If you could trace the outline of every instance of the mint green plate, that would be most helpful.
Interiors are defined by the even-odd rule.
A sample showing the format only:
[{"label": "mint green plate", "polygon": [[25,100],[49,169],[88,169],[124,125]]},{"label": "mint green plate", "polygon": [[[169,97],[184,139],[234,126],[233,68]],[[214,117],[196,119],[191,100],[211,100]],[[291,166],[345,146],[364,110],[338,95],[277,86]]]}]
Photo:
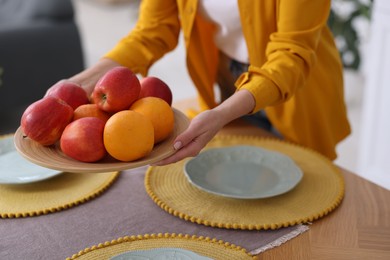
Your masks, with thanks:
[{"label": "mint green plate", "polygon": [[197,254],[191,251],[177,248],[156,248],[158,249],[142,250],[136,250],[127,252],[110,258],[110,260],[166,260],[212,260],[211,258],[205,257]]},{"label": "mint green plate", "polygon": [[278,152],[268,150],[255,146],[244,145],[246,146],[232,146],[220,148],[212,148],[205,150],[195,157],[187,161],[184,166],[184,173],[191,184],[204,191],[217,195],[231,198],[246,199],[256,199],[267,198],[283,194],[291,190],[301,181],[303,174],[301,170],[290,157]]},{"label": "mint green plate", "polygon": [[0,184],[23,184],[35,182],[44,180],[63,173],[61,171],[53,170],[42,167],[32,163],[28,161],[17,152],[14,145],[14,138],[12,134],[8,136],[0,139]]}]

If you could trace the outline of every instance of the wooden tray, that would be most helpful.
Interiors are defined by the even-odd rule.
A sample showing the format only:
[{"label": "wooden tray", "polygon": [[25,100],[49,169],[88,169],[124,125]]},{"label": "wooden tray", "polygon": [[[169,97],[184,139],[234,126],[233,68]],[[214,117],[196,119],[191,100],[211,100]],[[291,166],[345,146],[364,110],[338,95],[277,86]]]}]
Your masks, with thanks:
[{"label": "wooden tray", "polygon": [[127,170],[128,169],[136,168],[154,163],[166,158],[175,153],[173,146],[173,140],[189,126],[189,119],[180,111],[174,108],[175,124],[173,133],[164,141],[154,146],[153,150],[148,156],[138,160],[130,162],[122,162],[108,156],[99,162],[89,163],[78,161],[69,157],[62,152],[58,143],[54,145],[46,147],[24,136],[20,127],[19,127],[15,133],[14,138],[15,147],[20,154],[28,160],[38,165],[51,169],[69,172],[82,173],[107,172]]}]

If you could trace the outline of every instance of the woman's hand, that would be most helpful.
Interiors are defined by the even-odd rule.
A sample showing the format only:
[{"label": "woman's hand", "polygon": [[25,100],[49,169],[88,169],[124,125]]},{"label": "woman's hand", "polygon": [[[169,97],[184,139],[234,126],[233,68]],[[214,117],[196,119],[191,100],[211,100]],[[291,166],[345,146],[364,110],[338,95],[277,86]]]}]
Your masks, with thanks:
[{"label": "woman's hand", "polygon": [[174,148],[177,152],[171,156],[155,164],[156,166],[164,165],[176,162],[188,157],[193,157],[199,154],[199,153],[214,136],[227,124],[233,120],[238,118],[251,112],[255,106],[255,101],[251,93],[246,90],[240,90],[214,109],[205,111],[196,116],[191,122],[189,126],[182,134],[178,135],[173,144]]},{"label": "woman's hand", "polygon": [[197,155],[203,148],[215,135],[224,125],[224,122],[218,114],[218,112],[213,110],[208,110],[201,113],[194,118],[187,129],[175,139],[174,144],[174,149],[178,151],[173,155],[161,161],[154,165],[163,165],[173,163],[187,157],[192,157]]},{"label": "woman's hand", "polygon": [[48,89],[47,93],[49,90],[51,88],[62,81],[69,81],[77,84],[81,86],[87,93],[87,94],[89,98],[92,93],[94,88],[99,79],[109,70],[115,67],[121,65],[116,62],[107,58],[102,58],[104,59],[99,60],[95,65],[75,75],[68,79],[63,79],[58,82]]}]

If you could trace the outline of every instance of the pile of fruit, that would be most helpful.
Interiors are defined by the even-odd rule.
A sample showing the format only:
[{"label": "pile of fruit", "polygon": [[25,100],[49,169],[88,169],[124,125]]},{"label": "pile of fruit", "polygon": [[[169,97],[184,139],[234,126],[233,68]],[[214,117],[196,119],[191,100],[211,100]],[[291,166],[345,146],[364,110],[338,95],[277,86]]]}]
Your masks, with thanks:
[{"label": "pile of fruit", "polygon": [[45,97],[31,104],[24,112],[21,119],[21,129],[23,134],[43,146],[48,146],[58,143],[63,153],[76,160],[84,162],[96,162],[104,158],[108,154],[119,161],[130,162],[146,156],[152,151],[154,145],[168,138],[174,129],[174,113],[172,107],[172,93],[167,84],[157,77],[146,77],[140,80],[132,71],[125,67],[119,66],[108,71],[97,83],[90,98],[80,85],[67,81],[61,81],[51,88]]}]

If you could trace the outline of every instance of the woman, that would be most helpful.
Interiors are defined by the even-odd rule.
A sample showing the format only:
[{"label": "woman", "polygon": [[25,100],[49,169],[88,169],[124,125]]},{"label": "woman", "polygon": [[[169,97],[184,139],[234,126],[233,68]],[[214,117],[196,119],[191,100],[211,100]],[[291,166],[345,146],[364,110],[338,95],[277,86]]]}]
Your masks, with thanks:
[{"label": "woman", "polygon": [[[275,0],[260,1],[236,0],[223,1],[197,0],[142,0],[139,19],[134,29],[125,37],[95,65],[69,79],[81,84],[90,94],[98,80],[106,71],[115,66],[122,65],[143,76],[147,75],[149,67],[162,56],[176,47],[181,30],[184,37],[187,54],[187,68],[199,94],[199,101],[202,112],[193,118],[188,129],[177,137],[173,145],[177,152],[172,156],[160,162],[161,165],[175,162],[189,156],[196,156],[222,127],[234,119],[250,114],[250,118],[265,118],[278,133],[285,139],[316,150],[331,159],[336,159],[335,146],[351,132],[347,118],[343,92],[342,64],[331,33],[327,25],[327,20],[330,9],[330,0],[305,1]],[[213,86],[217,81],[221,89],[221,99],[216,98]],[[240,75],[235,82],[237,71]]]}]

